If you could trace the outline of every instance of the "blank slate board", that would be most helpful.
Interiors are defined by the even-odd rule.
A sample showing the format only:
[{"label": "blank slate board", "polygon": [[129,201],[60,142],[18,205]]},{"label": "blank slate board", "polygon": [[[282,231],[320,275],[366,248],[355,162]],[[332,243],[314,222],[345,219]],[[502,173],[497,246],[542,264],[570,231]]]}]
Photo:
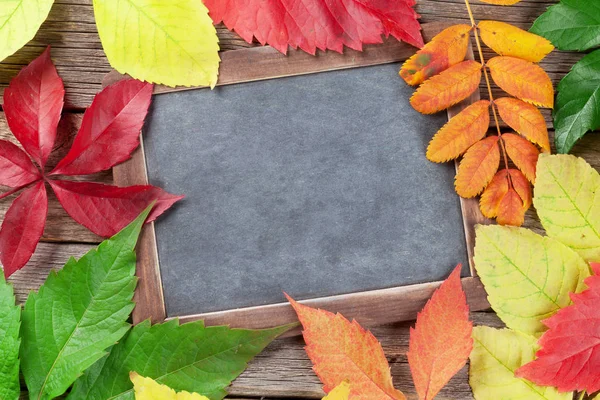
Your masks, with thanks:
[{"label": "blank slate board", "polygon": [[167,93],[155,96],[144,130],[144,149],[150,183],[187,197],[156,223],[156,238],[167,316],[187,315],[284,302],[283,290],[299,300],[444,280],[457,263],[464,263],[463,275],[468,276],[469,267],[460,202],[453,189],[454,164],[433,164],[424,157],[430,137],[448,120],[445,113],[427,117],[413,110],[408,101],[413,91],[398,78],[399,64],[393,63],[223,86],[215,89]]}]

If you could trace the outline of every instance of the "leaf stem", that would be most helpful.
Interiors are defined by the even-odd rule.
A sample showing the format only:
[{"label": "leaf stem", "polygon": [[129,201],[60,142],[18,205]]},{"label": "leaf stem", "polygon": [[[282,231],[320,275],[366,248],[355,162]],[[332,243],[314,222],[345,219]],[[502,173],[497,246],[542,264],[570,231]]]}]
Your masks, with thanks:
[{"label": "leaf stem", "polygon": [[585,396],[586,392],[585,390],[581,392],[579,397],[578,400],[583,400]]}]

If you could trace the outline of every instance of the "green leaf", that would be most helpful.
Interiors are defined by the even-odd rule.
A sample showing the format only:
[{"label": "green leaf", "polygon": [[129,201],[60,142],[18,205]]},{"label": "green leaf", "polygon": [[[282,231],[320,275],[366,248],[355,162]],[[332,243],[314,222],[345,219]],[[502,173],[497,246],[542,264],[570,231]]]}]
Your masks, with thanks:
[{"label": "green leaf", "polygon": [[555,137],[555,143],[558,153],[568,153],[576,142],[584,136],[588,131],[600,128],[600,50],[596,50],[586,56],[572,67],[570,72],[562,79],[557,88],[558,94],[554,113]]},{"label": "green leaf", "polygon": [[600,196],[596,196],[600,190],[600,174],[583,159],[570,155],[549,155],[541,154],[538,161],[534,203],[541,222],[549,236],[554,238],[577,252],[587,261],[600,261]]},{"label": "green leaf", "polygon": [[36,33],[48,15],[53,4],[54,0],[2,0],[0,3],[0,61],[13,54],[28,42],[33,39]]},{"label": "green leaf", "polygon": [[176,1],[154,0],[93,0],[94,10],[98,30],[103,47],[111,66],[121,73],[125,73],[139,80],[170,85],[198,86],[202,85],[214,87],[217,81],[219,62],[217,34],[213,22],[201,0],[180,0]]},{"label": "green leaf", "polygon": [[552,6],[536,20],[530,30],[532,32],[545,37],[549,40],[560,50],[575,50],[580,51],[590,49],[600,45],[600,2],[593,0],[562,0],[559,4]]},{"label": "green leaf", "polygon": [[135,272],[136,259],[134,249],[141,228],[151,208],[149,206],[138,218],[111,239],[105,241],[78,260],[71,258],[59,273],[53,271],[37,293],[30,294],[24,308],[21,334],[23,342],[21,349],[22,369],[31,399],[48,399],[62,395],[83,372],[106,354],[106,349],[115,344],[131,327],[126,321],[134,306],[132,299],[136,283]]},{"label": "green leaf", "polygon": [[19,331],[21,310],[20,306],[15,306],[15,299],[12,286],[6,283],[3,273],[0,270],[0,399],[7,400],[18,399],[20,394],[19,369]]},{"label": "green leaf", "polygon": [[275,338],[296,324],[265,330],[253,330],[231,329],[225,326],[205,327],[202,321],[198,321],[179,325],[178,320],[173,320],[152,326],[148,320],[135,326],[123,340],[112,348],[109,356],[101,360],[89,369],[75,384],[68,399],[77,400],[134,399],[133,385],[128,374],[133,371],[145,377],[150,378],[175,390],[193,392],[207,396],[212,400],[221,399],[226,395],[224,388],[246,368],[248,362]]},{"label": "green leaf", "polygon": [[537,349],[535,338],[509,329],[496,329],[483,326],[473,327],[473,334],[474,344],[470,359],[469,382],[476,400],[518,399],[541,400],[572,400],[573,396],[572,392],[560,393],[554,388],[550,387],[540,387],[526,380],[514,376],[515,370],[526,363],[533,360]]},{"label": "green leaf", "polygon": [[499,226],[484,226],[478,225],[476,229],[475,263],[478,274],[486,289],[491,306],[508,327],[534,336],[546,330],[541,321],[551,316],[559,309],[571,304],[570,293],[578,293],[585,288],[584,279],[590,275],[589,266],[577,253],[561,243],[551,238],[538,235],[528,229]]}]

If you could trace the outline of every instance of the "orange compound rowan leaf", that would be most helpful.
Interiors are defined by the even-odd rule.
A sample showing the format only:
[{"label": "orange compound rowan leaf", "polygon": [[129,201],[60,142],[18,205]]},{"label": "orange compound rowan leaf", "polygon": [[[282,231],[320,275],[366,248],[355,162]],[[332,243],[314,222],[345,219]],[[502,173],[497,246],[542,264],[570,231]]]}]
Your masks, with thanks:
[{"label": "orange compound rowan leaf", "polygon": [[455,65],[424,82],[415,92],[411,98],[410,102],[414,109],[424,114],[431,114],[445,109],[465,99],[477,89],[481,79],[481,64],[471,60],[467,60]]},{"label": "orange compound rowan leaf", "polygon": [[502,89],[508,93],[527,102],[540,106],[549,108],[553,108],[554,100],[554,92],[551,80],[543,69],[537,65],[528,61],[513,57],[503,56],[499,56],[491,59],[486,64],[490,71],[494,82]]},{"label": "orange compound rowan leaf", "polygon": [[506,133],[501,136],[504,143],[507,154],[514,163],[524,174],[530,182],[535,183],[535,179],[536,167],[539,154],[537,147],[525,139],[515,134]]},{"label": "orange compound rowan leaf", "polygon": [[454,117],[437,132],[429,144],[426,155],[429,160],[433,162],[444,162],[459,157],[473,145],[484,137],[488,129],[490,121],[489,110],[490,102],[487,100],[480,100],[467,107]]},{"label": "orange compound rowan leaf", "polygon": [[470,198],[479,194],[491,180],[498,169],[500,158],[500,152],[498,146],[499,136],[490,136],[474,144],[465,154],[459,166],[455,181],[455,188],[457,193],[464,198]]},{"label": "orange compound rowan leaf", "polygon": [[469,320],[469,310],[460,280],[461,265],[459,264],[445,282],[434,293],[417,317],[415,328],[410,330],[409,350],[407,354],[409,365],[418,396],[420,400],[432,400],[454,375],[464,366],[473,346],[473,341],[471,336],[472,324]]},{"label": "orange compound rowan leaf", "polygon": [[479,0],[485,3],[497,5],[502,5],[504,6],[513,5],[517,3],[522,0]]},{"label": "orange compound rowan leaf", "polygon": [[502,120],[518,133],[525,137],[530,141],[540,146],[544,152],[550,152],[550,146],[547,127],[543,116],[537,107],[515,98],[504,97],[494,100],[494,105],[496,106]]},{"label": "orange compound rowan leaf", "polygon": [[504,56],[510,56],[515,57],[533,62],[539,62],[549,53],[555,48],[547,39],[532,33],[526,31],[507,23],[496,21],[481,21],[478,25],[481,39],[485,44],[497,53]]},{"label": "orange compound rowan leaf", "polygon": [[303,327],[303,336],[306,343],[305,349],[313,364],[313,369],[324,385],[323,390],[328,393],[346,379],[350,382],[350,398],[364,400],[405,400],[406,398],[402,392],[394,388],[389,365],[379,342],[370,332],[364,329],[355,321],[350,322],[340,314],[334,314],[325,310],[315,309],[298,303],[286,294],[288,300],[294,308]]},{"label": "orange compound rowan leaf", "polygon": [[507,193],[500,202],[498,209],[498,215],[495,221],[500,225],[521,226],[524,222],[524,213],[522,200],[518,194],[513,188],[509,188]]},{"label": "orange compound rowan leaf", "polygon": [[[531,206],[532,196],[530,184],[521,171],[514,169],[503,169],[498,171],[483,193],[480,199],[480,209],[483,215],[489,218],[497,218],[498,223],[504,225],[512,225],[519,226],[523,223],[525,211]],[[519,197],[519,202],[515,196],[515,193]]]},{"label": "orange compound rowan leaf", "polygon": [[408,85],[417,85],[431,77],[464,60],[468,47],[470,32],[472,28],[470,25],[460,24],[448,27],[434,37],[420,50],[406,61],[401,68],[399,73]]},{"label": "orange compound rowan leaf", "polygon": [[522,172],[516,169],[509,169],[512,185],[515,190],[521,199],[523,204],[523,211],[527,211],[532,204],[532,188],[530,183]]}]

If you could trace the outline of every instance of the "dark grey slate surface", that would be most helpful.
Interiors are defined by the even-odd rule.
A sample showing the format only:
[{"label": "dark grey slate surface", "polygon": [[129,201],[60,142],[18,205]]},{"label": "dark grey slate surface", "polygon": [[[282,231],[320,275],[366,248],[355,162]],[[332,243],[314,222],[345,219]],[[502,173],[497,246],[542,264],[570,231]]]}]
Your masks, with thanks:
[{"label": "dark grey slate surface", "polygon": [[463,262],[465,273],[467,257],[458,196],[453,191],[454,166],[429,163],[423,154],[430,137],[447,120],[444,113],[434,116],[421,116],[407,104],[413,89],[406,86],[397,75],[399,65],[391,64],[221,87],[214,90],[196,90],[155,96],[145,130],[145,148],[151,183],[188,196],[156,223],[161,270],[168,314],[172,316],[272,303],[284,301],[282,290],[299,299],[382,288],[444,279],[458,262]]}]

